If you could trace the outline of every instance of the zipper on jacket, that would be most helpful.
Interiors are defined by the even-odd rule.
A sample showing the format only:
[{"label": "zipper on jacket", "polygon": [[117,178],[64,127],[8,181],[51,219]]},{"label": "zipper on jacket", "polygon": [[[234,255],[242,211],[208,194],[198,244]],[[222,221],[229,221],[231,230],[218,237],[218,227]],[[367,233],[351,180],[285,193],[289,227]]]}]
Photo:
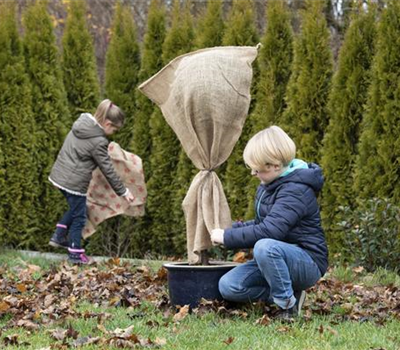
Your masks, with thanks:
[{"label": "zipper on jacket", "polygon": [[261,221],[261,217],[259,212],[261,201],[266,191],[265,189],[264,189],[257,204],[257,206],[256,211],[258,220]]}]

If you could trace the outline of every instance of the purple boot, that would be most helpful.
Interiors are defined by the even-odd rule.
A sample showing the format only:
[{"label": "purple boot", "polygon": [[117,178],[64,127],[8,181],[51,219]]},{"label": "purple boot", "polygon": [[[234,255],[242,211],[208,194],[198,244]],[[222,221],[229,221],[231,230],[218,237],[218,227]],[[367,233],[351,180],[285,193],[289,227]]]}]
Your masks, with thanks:
[{"label": "purple boot", "polygon": [[61,248],[68,249],[68,227],[65,225],[61,224],[57,224],[55,233],[54,233],[49,242],[49,245],[57,248]]},{"label": "purple boot", "polygon": [[72,264],[91,264],[92,262],[92,260],[88,257],[86,256],[85,251],[84,249],[68,248],[68,253],[69,251],[68,258],[68,262]]}]

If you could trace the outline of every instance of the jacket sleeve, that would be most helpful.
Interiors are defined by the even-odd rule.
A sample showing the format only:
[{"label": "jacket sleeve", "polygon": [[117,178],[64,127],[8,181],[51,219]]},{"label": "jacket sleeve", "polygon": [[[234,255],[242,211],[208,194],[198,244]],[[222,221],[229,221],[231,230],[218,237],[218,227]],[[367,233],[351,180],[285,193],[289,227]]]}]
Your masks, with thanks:
[{"label": "jacket sleeve", "polygon": [[108,154],[108,144],[107,139],[103,141],[99,142],[96,146],[92,151],[92,155],[96,163],[117,195],[120,196],[124,195],[126,191],[126,187],[125,187],[117,173],[116,173],[111,160]]},{"label": "jacket sleeve", "polygon": [[248,221],[243,222],[241,221],[236,221],[232,223],[232,228],[244,227],[245,226],[254,225],[255,221],[256,220],[250,220]]},{"label": "jacket sleeve", "polygon": [[311,190],[311,188],[298,187],[294,188],[284,187],[279,190],[274,204],[267,216],[260,223],[236,228],[226,229],[224,233],[224,245],[228,248],[252,248],[259,239],[269,238],[284,241],[286,236],[290,231],[306,214],[308,205],[304,201],[308,196],[303,195],[307,190]]}]

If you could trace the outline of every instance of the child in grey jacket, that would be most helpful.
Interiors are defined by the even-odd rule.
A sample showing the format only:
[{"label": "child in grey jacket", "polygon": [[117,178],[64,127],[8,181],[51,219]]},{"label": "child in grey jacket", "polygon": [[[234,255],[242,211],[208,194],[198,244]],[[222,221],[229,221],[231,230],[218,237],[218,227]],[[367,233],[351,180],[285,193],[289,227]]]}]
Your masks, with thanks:
[{"label": "child in grey jacket", "polygon": [[90,261],[81,245],[82,231],[86,222],[86,197],[93,170],[98,166],[117,195],[122,196],[129,202],[133,202],[133,197],[129,190],[124,185],[114,169],[108,153],[108,141],[107,136],[111,135],[120,129],[123,125],[125,116],[121,109],[106,98],[99,105],[94,116],[88,113],[83,113],[73,125],[63,144],[49,177],[50,182],[59,189],[68,202],[69,209],[63,216],[56,226],[56,230],[49,242],[51,246],[64,248],[68,249],[68,260],[72,263],[85,264]]}]

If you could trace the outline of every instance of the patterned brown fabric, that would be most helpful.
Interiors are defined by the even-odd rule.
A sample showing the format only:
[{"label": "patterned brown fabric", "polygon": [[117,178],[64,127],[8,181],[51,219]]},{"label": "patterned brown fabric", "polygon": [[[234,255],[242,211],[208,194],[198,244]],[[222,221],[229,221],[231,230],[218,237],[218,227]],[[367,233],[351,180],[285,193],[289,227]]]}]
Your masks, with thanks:
[{"label": "patterned brown fabric", "polygon": [[93,234],[100,223],[111,217],[122,214],[130,216],[143,216],[145,211],[145,205],[147,194],[142,164],[142,160],[137,156],[124,150],[115,142],[111,142],[108,148],[108,152],[116,172],[119,176],[124,184],[131,192],[135,198],[134,203],[128,203],[126,199],[117,195],[112,188],[99,168],[94,171],[92,177],[87,195],[87,210],[88,220],[83,231],[83,237],[86,238]]}]

